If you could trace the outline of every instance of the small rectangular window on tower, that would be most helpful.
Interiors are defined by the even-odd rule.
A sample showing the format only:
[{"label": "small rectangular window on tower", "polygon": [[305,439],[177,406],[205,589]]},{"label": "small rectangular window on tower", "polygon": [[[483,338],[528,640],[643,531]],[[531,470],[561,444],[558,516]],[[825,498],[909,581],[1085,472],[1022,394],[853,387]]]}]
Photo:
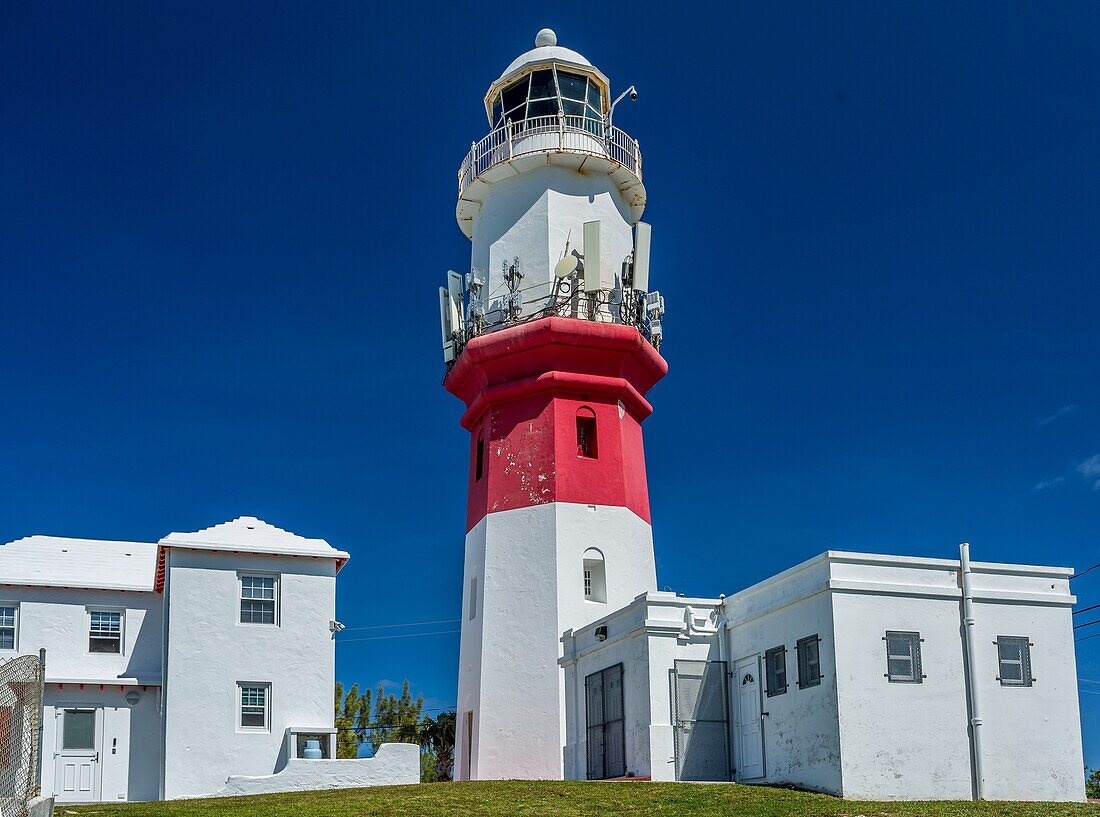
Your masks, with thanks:
[{"label": "small rectangular window on tower", "polygon": [[476,450],[475,481],[479,481],[482,478],[484,465],[484,451],[485,449],[484,438],[479,436]]},{"label": "small rectangular window on tower", "polygon": [[576,417],[577,439],[577,457],[596,459],[598,455],[596,420],[594,412],[587,408],[581,408],[578,412]]}]

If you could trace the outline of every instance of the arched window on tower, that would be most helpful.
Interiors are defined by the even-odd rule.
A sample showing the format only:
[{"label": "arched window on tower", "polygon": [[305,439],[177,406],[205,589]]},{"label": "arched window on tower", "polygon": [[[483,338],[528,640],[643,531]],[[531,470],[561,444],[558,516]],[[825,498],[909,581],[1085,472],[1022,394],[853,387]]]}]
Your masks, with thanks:
[{"label": "arched window on tower", "polygon": [[607,599],[606,590],[606,580],[605,561],[602,552],[595,548],[589,548],[583,553],[584,596],[586,601],[605,603]]},{"label": "arched window on tower", "polygon": [[475,481],[478,481],[482,478],[484,466],[484,457],[485,445],[483,436],[479,435],[477,442],[475,468]]},{"label": "arched window on tower", "polygon": [[597,430],[595,413],[590,407],[582,407],[578,409],[576,418],[577,438],[577,457],[596,459],[598,455]]}]

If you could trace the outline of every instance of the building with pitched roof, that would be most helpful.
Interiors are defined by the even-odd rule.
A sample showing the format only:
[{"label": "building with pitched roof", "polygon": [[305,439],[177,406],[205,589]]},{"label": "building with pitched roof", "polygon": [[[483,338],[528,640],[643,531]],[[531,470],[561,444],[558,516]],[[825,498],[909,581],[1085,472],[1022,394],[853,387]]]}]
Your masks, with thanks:
[{"label": "building with pitched roof", "polygon": [[213,794],[224,787],[229,776],[273,775],[301,753],[306,739],[318,739],[324,756],[334,756],[334,648],[336,575],[350,556],[321,539],[305,538],[249,516],[193,532],[172,532],[154,544],[34,535],[0,546],[0,658],[46,650],[42,790],[64,802],[147,800]]}]

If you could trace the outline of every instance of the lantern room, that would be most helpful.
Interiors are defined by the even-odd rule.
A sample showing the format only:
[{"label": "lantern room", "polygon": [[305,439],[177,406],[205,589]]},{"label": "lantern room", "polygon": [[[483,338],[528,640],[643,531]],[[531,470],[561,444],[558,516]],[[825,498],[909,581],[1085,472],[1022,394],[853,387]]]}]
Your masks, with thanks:
[{"label": "lantern room", "polygon": [[492,128],[497,129],[509,122],[520,123],[544,117],[577,117],[591,122],[593,128],[603,125],[609,106],[609,80],[579,53],[557,45],[556,35],[550,29],[543,29],[536,37],[535,48],[518,57],[491,86],[485,98],[486,111]]}]

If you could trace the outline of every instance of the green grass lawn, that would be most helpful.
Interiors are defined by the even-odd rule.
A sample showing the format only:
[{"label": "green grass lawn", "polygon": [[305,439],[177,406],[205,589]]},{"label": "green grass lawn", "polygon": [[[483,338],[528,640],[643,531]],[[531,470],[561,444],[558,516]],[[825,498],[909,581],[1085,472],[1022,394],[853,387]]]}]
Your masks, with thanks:
[{"label": "green grass lawn", "polygon": [[842,800],[827,796],[756,786],[655,783],[524,782],[508,781],[439,784],[149,803],[58,806],[57,815],[98,815],[105,817],[367,817],[371,815],[407,815],[411,817],[442,815],[520,815],[527,817],[619,816],[752,817],[881,817],[995,815],[1010,817],[1058,817],[1074,815],[1100,816],[1100,806],[1082,804],[987,803],[956,802],[886,803]]}]

